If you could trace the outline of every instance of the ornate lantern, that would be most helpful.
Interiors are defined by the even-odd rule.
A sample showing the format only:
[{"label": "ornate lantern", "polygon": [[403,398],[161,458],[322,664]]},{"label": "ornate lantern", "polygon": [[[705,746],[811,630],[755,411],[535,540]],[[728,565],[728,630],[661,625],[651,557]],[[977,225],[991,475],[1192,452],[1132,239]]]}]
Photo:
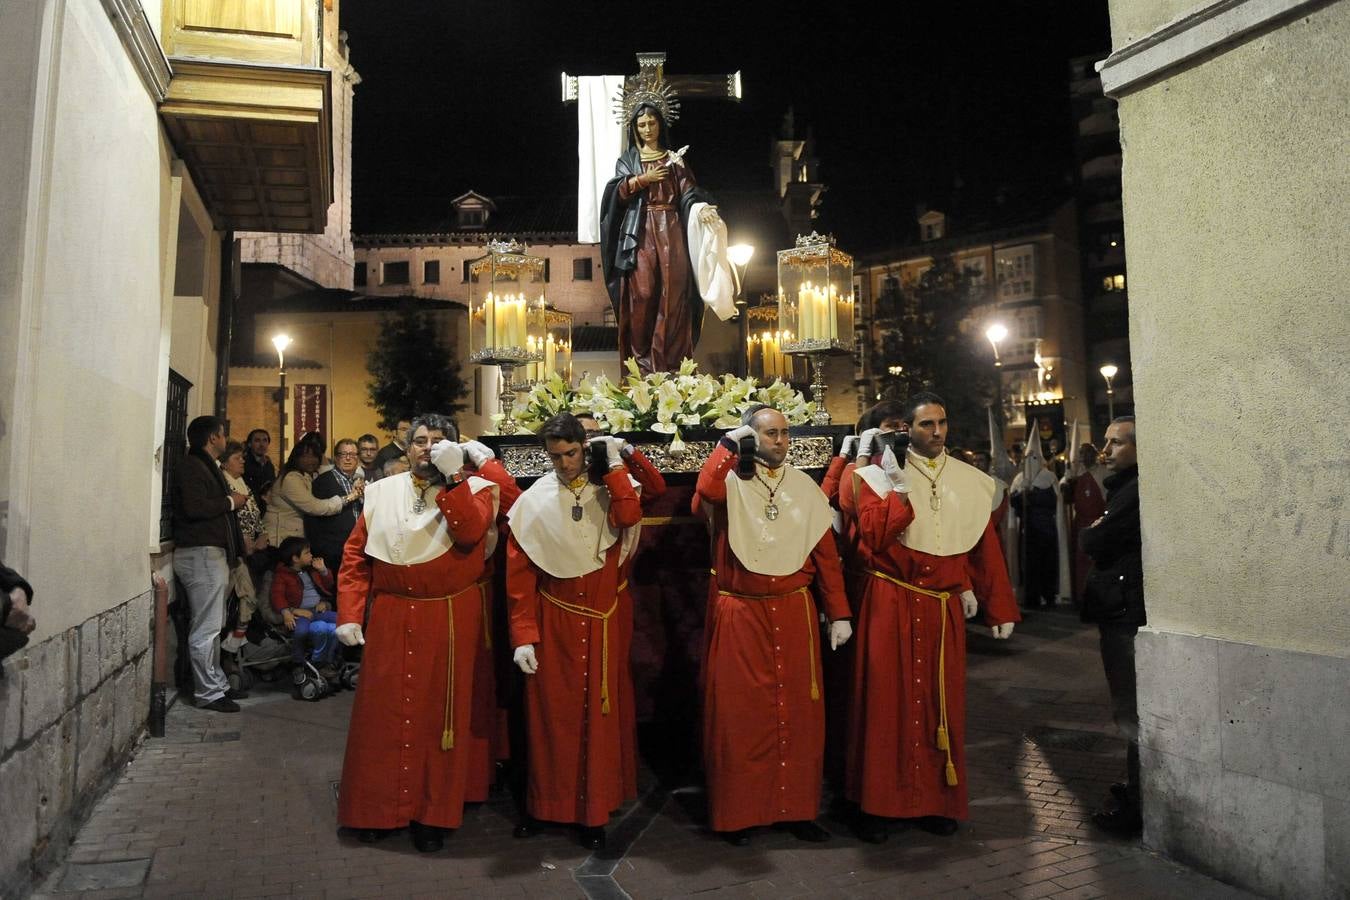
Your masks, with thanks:
[{"label": "ornate lantern", "polygon": [[527,387],[512,380],[518,367],[543,361],[545,341],[545,259],[526,254],[524,245],[510,240],[488,242],[486,255],[472,261],[469,266],[470,361],[477,364],[500,366],[502,380],[499,398],[503,417],[501,432],[508,434],[516,430],[510,415],[516,392]]},{"label": "ornate lantern", "polygon": [[782,353],[809,357],[813,366],[812,395],[817,407],[813,422],[818,425],[830,425],[830,416],[825,406],[823,369],[825,356],[837,354],[852,354],[854,347],[853,259],[848,254],[838,249],[832,236],[822,236],[814,232],[808,236],[798,236],[794,249],[778,251],[778,329]]},{"label": "ornate lantern", "polygon": [[543,341],[537,345],[532,343],[527,349],[539,353],[539,361],[528,363],[526,367],[526,381],[532,384],[548,381],[555,373],[567,384],[572,384],[572,314],[549,307],[532,309],[530,313],[540,318],[540,328],[544,335]]},{"label": "ornate lantern", "polygon": [[747,373],[768,384],[777,378],[790,383],[794,376],[793,358],[782,351],[783,334],[779,329],[779,312],[775,305],[748,307],[743,313],[747,316]]}]

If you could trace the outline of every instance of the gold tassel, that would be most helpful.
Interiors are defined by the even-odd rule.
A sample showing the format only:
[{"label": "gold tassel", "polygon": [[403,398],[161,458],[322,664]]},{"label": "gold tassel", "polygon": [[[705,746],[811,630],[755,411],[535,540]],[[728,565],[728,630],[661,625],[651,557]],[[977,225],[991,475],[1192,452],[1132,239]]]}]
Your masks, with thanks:
[{"label": "gold tassel", "polygon": [[454,745],[454,740],[453,729],[445,729],[443,733],[441,741],[441,750],[446,751],[453,749]]},{"label": "gold tassel", "polygon": [[820,696],[817,684],[813,681],[811,688],[811,699],[814,701],[820,700]]},{"label": "gold tassel", "polygon": [[958,784],[958,780],[954,764],[950,761],[946,762],[945,770],[946,782],[948,786],[955,786]]},{"label": "gold tassel", "polygon": [[610,705],[609,700],[607,695],[602,698],[602,715],[608,715],[610,712]]},{"label": "gold tassel", "polygon": [[946,751],[950,749],[950,745],[947,730],[943,725],[939,725],[937,729],[936,738],[936,746],[938,750]]}]

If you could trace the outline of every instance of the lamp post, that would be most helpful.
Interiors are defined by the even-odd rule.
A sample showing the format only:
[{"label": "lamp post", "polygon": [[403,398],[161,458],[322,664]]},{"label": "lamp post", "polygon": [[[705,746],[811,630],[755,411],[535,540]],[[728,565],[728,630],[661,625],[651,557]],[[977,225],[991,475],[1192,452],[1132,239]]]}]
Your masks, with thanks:
[{"label": "lamp post", "polygon": [[1002,341],[1007,337],[1008,331],[1005,325],[1000,322],[995,322],[986,329],[985,335],[991,345],[993,352],[996,381],[996,401],[1007,416],[1003,393],[1002,361],[999,348]]},{"label": "lamp post", "polygon": [[293,342],[286,333],[278,333],[273,337],[272,341],[278,353],[280,386],[278,396],[280,419],[280,463],[284,465],[286,457],[286,433],[287,429],[286,416],[286,378],[284,360],[285,349]]},{"label": "lamp post", "polygon": [[749,373],[748,327],[747,304],[744,294],[744,277],[750,261],[754,253],[754,246],[746,244],[738,244],[728,247],[728,257],[732,267],[734,279],[736,315],[739,326],[739,339],[737,373],[740,377],[746,377]]},{"label": "lamp post", "polygon": [[1104,379],[1106,384],[1106,388],[1108,408],[1108,420],[1114,420],[1113,389],[1112,380],[1119,371],[1116,365],[1109,363],[1100,367],[1100,372]]},{"label": "lamp post", "polygon": [[1007,329],[1002,323],[994,323],[987,328],[985,334],[993,349],[994,359],[994,364],[996,368],[1002,368],[1002,363],[999,351],[999,345],[1007,336]]}]

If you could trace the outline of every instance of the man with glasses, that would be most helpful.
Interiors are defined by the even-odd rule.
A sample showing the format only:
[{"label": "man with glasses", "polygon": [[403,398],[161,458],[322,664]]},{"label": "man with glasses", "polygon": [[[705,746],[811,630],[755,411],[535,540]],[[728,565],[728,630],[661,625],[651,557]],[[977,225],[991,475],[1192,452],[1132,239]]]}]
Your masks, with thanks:
[{"label": "man with glasses", "polygon": [[312,492],[317,499],[355,495],[354,499],[346,503],[338,514],[330,516],[305,516],[305,532],[315,557],[321,558],[335,573],[341,562],[343,547],[361,513],[363,492],[365,483],[360,469],[357,443],[350,439],[341,439],[334,446],[334,467],[314,478]]}]

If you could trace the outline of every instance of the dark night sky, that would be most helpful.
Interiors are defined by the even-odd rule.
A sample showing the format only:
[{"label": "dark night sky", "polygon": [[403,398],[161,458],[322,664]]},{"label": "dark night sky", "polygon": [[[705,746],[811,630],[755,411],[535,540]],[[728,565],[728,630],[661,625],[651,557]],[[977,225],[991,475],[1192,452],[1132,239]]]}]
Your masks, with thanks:
[{"label": "dark night sky", "polygon": [[743,70],[744,102],[689,101],[674,129],[676,145],[691,144],[688,158],[701,183],[713,191],[758,189],[769,184],[769,144],[789,106],[795,107],[798,129],[813,128],[827,192],[821,220],[846,246],[862,249],[909,238],[915,203],[946,206],[959,179],[964,202],[973,210],[1003,189],[1031,207],[1064,190],[1073,156],[1067,85],[1069,57],[1105,52],[1110,43],[1105,0],[761,3],[626,3],[525,0],[347,0],[340,9],[354,64],[364,80],[356,89],[354,136],[354,231],[399,231],[446,208],[449,200],[471,188],[487,195],[575,195],[576,178],[576,112],[560,102],[559,74],[632,73],[637,51],[666,50],[668,72],[717,73]]}]

